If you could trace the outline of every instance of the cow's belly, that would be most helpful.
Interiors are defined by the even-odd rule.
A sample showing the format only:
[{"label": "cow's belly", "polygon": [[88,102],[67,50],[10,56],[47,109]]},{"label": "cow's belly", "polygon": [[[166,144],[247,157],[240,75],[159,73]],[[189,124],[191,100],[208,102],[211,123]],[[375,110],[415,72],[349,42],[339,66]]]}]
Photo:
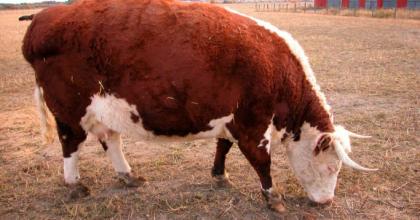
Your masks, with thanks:
[{"label": "cow's belly", "polygon": [[106,95],[104,96],[94,95],[91,104],[86,108],[86,113],[82,118],[80,123],[84,130],[95,135],[100,139],[106,138],[110,131],[126,134],[136,139],[151,141],[167,142],[180,141],[188,141],[197,139],[220,138],[225,138],[234,141],[234,139],[226,126],[233,118],[233,114],[231,114],[211,120],[208,125],[209,129],[194,134],[190,133],[185,136],[180,136],[172,135],[168,136],[162,135],[155,135],[153,131],[147,130],[143,127],[142,119],[134,105],[130,105],[125,99],[117,98],[112,95]]}]

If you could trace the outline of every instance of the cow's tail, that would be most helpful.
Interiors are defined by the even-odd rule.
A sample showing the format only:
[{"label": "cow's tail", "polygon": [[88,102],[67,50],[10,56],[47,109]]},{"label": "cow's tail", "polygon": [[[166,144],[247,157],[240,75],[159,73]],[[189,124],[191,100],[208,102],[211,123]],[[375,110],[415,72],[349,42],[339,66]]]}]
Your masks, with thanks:
[{"label": "cow's tail", "polygon": [[36,84],[34,95],[36,105],[39,116],[40,122],[41,133],[44,139],[44,144],[49,144],[53,142],[54,138],[54,130],[55,124],[50,112],[48,108],[45,103],[43,92],[42,88],[37,85]]},{"label": "cow's tail", "polygon": [[19,21],[26,21],[33,20],[35,14],[30,14],[32,15],[25,15],[18,18]]}]

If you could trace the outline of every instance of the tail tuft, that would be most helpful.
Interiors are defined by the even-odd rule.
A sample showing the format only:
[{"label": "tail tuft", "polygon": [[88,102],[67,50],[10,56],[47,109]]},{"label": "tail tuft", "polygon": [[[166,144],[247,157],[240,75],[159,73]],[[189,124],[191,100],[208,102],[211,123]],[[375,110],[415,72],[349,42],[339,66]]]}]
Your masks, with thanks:
[{"label": "tail tuft", "polygon": [[34,14],[30,14],[32,15],[26,15],[19,17],[19,21],[21,21],[32,20],[34,16]]},{"label": "tail tuft", "polygon": [[53,119],[51,115],[51,112],[50,114],[47,105],[46,107],[45,101],[43,96],[43,92],[42,88],[37,85],[36,84],[34,95],[35,100],[40,120],[41,133],[44,138],[44,142],[45,144],[49,144],[53,142],[54,140],[54,130],[55,124]]}]

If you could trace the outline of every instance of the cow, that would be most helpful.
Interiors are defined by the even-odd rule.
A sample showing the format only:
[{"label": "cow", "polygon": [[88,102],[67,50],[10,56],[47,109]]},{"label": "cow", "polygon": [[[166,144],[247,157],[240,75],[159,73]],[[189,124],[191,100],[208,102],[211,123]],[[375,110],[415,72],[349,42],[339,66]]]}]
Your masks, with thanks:
[{"label": "cow", "polygon": [[228,181],[225,166],[226,156],[234,142],[255,170],[260,180],[262,193],[270,208],[280,212],[285,210],[281,196],[274,187],[270,173],[271,147],[282,144],[286,146],[287,155],[295,175],[307,193],[310,200],[320,203],[329,203],[333,199],[338,174],[343,163],[359,170],[372,171],[351,160],[348,154],[351,150],[350,137],[367,138],[334,124],[330,107],[316,80],[307,57],[298,42],[289,34],[264,21],[231,10],[205,3],[185,3],[172,0],[92,0],[48,8],[35,15],[25,35],[22,48],[24,57],[34,69],[36,78],[35,95],[45,137],[51,139],[51,124],[48,119],[48,110],[53,114],[64,157],[64,180],[76,197],[89,195],[89,189],[79,182],[78,157],[80,147],[89,133],[97,137],[110,159],[119,179],[129,186],[138,187],[146,180],[133,174],[123,154],[120,134],[124,133],[142,140],[169,141],[185,141],[197,139],[218,139],[214,163],[211,173],[218,181]]}]

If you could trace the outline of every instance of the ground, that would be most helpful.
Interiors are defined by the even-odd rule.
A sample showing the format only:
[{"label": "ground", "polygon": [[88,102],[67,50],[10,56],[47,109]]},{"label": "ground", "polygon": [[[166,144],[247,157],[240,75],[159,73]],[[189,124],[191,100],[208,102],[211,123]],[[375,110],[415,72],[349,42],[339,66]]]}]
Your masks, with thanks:
[{"label": "ground", "polygon": [[137,189],[127,189],[118,184],[110,163],[100,146],[92,137],[88,140],[81,154],[81,181],[91,189],[92,195],[76,201],[68,200],[68,190],[63,182],[61,149],[58,140],[47,146],[42,144],[37,116],[33,103],[34,73],[21,54],[22,39],[29,22],[18,22],[17,17],[35,12],[28,10],[0,11],[0,219],[33,218],[37,219],[88,218],[204,219],[267,219],[286,218],[323,219],[327,218],[362,219],[417,219],[420,212],[419,185],[420,158],[418,121],[419,115],[420,21],[335,16],[297,13],[255,12],[249,5],[228,5],[245,13],[268,21],[284,30],[291,32],[307,52],[319,83],[333,109],[336,122],[355,132],[372,135],[372,139],[354,140],[352,158],[365,166],[379,168],[378,172],[361,172],[344,167],[340,174],[334,202],[328,206],[318,206],[310,203],[292,173],[285,156],[284,146],[273,146],[272,176],[284,196],[288,212],[281,215],[268,210],[261,197],[258,177],[236,146],[228,154],[227,165],[233,186],[225,188],[216,186],[212,180],[210,172],[215,151],[215,141],[161,144],[140,142],[124,137],[126,155],[136,174],[140,174],[148,179],[148,183]]}]

